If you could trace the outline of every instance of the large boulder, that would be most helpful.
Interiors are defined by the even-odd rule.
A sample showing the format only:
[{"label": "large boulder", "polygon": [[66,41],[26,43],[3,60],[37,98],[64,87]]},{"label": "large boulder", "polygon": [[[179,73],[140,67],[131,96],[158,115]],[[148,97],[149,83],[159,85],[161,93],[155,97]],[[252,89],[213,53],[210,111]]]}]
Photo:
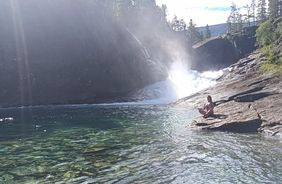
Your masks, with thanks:
[{"label": "large boulder", "polygon": [[98,1],[88,0],[84,1],[68,0],[54,1],[38,0],[14,0],[12,1],[0,1],[0,106],[7,106],[80,103],[91,103],[104,102],[126,94],[134,90],[142,88],[147,85],[166,78],[167,74],[165,65],[148,56],[144,47],[134,35],[101,7],[97,6]]}]

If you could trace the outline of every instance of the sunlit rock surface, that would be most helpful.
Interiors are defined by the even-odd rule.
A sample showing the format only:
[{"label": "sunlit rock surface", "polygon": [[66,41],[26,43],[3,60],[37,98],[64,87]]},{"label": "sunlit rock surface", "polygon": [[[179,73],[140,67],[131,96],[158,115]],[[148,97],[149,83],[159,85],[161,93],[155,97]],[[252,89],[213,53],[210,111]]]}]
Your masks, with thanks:
[{"label": "sunlit rock surface", "polygon": [[206,118],[201,117],[201,116],[196,119],[193,120],[191,127],[194,128],[198,128],[208,130],[214,130],[245,133],[250,132],[257,132],[260,127],[262,123],[261,119],[256,111],[251,105],[238,103],[239,102],[228,102],[221,105],[220,108],[217,108],[216,112],[212,117]]},{"label": "sunlit rock surface", "polygon": [[252,54],[227,68],[223,76],[215,86],[186,98],[180,100],[173,104],[174,106],[185,107],[190,106],[199,107],[206,103],[206,96],[211,94],[216,104],[215,111],[216,116],[205,119],[200,117],[195,119],[192,123],[192,127],[201,129],[218,130],[234,132],[260,132],[267,135],[274,136],[282,138],[282,77],[269,74],[262,74],[259,67],[265,61],[265,57],[261,54],[257,52]]}]

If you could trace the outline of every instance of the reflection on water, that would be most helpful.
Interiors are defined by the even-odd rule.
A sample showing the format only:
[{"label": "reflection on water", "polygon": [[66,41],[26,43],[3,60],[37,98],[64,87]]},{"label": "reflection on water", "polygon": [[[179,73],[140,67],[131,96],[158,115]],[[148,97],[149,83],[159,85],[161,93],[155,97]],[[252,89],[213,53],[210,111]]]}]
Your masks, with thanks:
[{"label": "reflection on water", "polygon": [[1,110],[1,114],[5,117],[15,117],[15,122],[1,122],[0,127],[0,183],[30,183],[34,182],[45,183],[184,183],[279,183],[282,179],[282,149],[281,142],[262,138],[255,134],[238,134],[214,132],[195,132],[186,127],[196,113],[192,110],[150,106],[151,107],[46,107],[30,109],[17,109]]}]

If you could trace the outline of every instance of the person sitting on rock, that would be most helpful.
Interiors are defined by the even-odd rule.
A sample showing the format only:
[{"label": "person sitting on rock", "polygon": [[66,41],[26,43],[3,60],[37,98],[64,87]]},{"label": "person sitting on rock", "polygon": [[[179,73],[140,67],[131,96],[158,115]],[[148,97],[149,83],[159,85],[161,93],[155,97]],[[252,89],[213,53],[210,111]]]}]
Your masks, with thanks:
[{"label": "person sitting on rock", "polygon": [[212,97],[209,95],[207,98],[208,103],[203,106],[205,107],[201,108],[198,108],[200,114],[205,115],[202,117],[206,118],[212,116],[214,113],[213,108],[214,110],[214,102],[212,101]]}]

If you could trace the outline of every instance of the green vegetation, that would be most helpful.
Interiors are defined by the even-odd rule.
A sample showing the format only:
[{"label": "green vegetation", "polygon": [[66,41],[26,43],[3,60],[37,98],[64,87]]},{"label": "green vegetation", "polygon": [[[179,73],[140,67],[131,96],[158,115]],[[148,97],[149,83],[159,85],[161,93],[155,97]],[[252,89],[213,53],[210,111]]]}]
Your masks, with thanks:
[{"label": "green vegetation", "polygon": [[266,21],[260,25],[256,32],[256,36],[257,40],[261,47],[262,46],[267,46],[271,44],[276,40],[279,35],[278,36],[277,31],[273,30],[272,25],[272,21],[270,20],[268,20]]},{"label": "green vegetation", "polygon": [[189,41],[189,42],[193,44],[197,43],[204,40],[204,35],[200,33],[196,27],[196,25],[192,19],[191,18],[187,26],[186,21],[185,23],[184,19],[181,19],[179,20],[176,15],[170,24],[171,27],[173,31],[181,33],[184,33]]},{"label": "green vegetation", "polygon": [[261,52],[266,56],[267,60],[261,67],[262,71],[266,73],[271,73],[282,74],[282,57],[281,59],[282,52],[275,48],[275,43],[277,39],[279,39],[282,35],[282,22],[279,23],[276,27],[277,28],[274,27],[272,22],[270,18],[269,20],[268,20],[261,24],[257,30],[256,35],[258,43],[259,43],[261,47],[262,45]]},{"label": "green vegetation", "polygon": [[278,48],[277,47],[277,40],[281,39],[282,35],[282,21],[278,19],[281,18],[282,14],[282,1],[280,0],[269,0],[268,9],[268,17],[266,17],[266,13],[265,2],[266,1],[260,0],[258,4],[259,4],[258,9],[258,19],[257,19],[260,24],[256,32],[256,35],[257,41],[262,48],[261,47],[261,52],[264,54],[267,59],[267,61],[262,64],[261,68],[264,73],[269,73],[282,74],[282,57],[281,59],[282,51]]},{"label": "green vegetation", "polygon": [[249,27],[255,24],[256,22],[257,17],[256,16],[256,12],[257,8],[256,3],[254,0],[252,0],[250,5],[247,4],[246,6],[242,7],[246,13],[243,14],[240,10],[235,3],[232,3],[231,8],[230,6],[231,11],[229,16],[228,17],[227,21],[228,33],[231,34],[241,34],[245,31],[243,31],[244,27]]}]

